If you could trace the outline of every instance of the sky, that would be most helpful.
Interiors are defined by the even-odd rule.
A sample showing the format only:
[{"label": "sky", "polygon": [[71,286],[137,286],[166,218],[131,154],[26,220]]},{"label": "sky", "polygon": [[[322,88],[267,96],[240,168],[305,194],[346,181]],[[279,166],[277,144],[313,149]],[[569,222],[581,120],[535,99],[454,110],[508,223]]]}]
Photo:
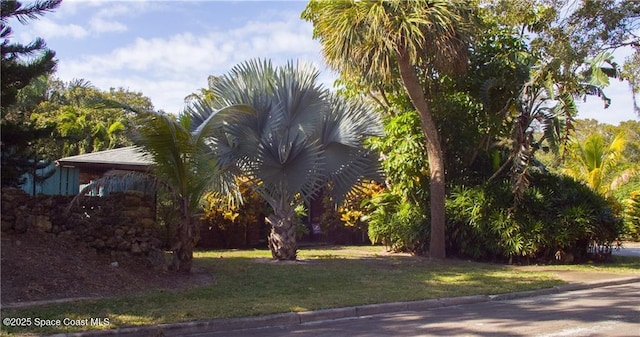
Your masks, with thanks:
[{"label": "sky", "polygon": [[[166,1],[64,0],[59,8],[23,26],[17,22],[9,22],[14,32],[13,40],[27,44],[36,37],[44,38],[49,48],[56,52],[58,63],[56,77],[66,82],[75,79],[84,79],[103,90],[121,87],[144,95],[150,98],[156,110],[178,113],[183,109],[185,97],[207,86],[207,76],[225,74],[235,65],[251,58],[266,58],[281,65],[292,59],[313,64],[320,72],[320,81],[330,88],[337,75],[326,68],[322,58],[320,43],[312,38],[312,25],[299,18],[307,1]],[[604,92],[613,102],[606,111],[598,97],[589,97],[586,102],[579,102],[579,118],[593,118],[603,123],[617,124],[621,121],[639,119],[633,110],[633,101],[628,83],[615,80]],[[621,65],[630,51],[621,51],[614,54]]]}]

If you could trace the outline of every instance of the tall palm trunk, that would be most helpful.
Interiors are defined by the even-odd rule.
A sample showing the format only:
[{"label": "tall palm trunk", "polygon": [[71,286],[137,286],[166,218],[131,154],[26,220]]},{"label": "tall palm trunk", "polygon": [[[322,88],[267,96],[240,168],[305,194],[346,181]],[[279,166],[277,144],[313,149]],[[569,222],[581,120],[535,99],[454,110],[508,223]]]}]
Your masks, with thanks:
[{"label": "tall palm trunk", "polygon": [[413,104],[420,116],[422,129],[427,139],[427,153],[429,162],[430,178],[430,198],[431,222],[430,257],[437,259],[442,259],[446,258],[445,247],[445,176],[444,157],[440,141],[438,134],[438,130],[433,120],[430,105],[424,94],[422,87],[418,78],[414,66],[411,64],[407,49],[398,52],[397,55],[399,68],[402,81]]},{"label": "tall palm trunk", "polygon": [[273,258],[279,260],[295,260],[297,257],[297,243],[296,239],[295,212],[292,206],[285,203],[278,209],[274,209],[274,213],[266,218],[267,223],[271,224],[271,231],[268,239],[269,247],[272,253]]}]

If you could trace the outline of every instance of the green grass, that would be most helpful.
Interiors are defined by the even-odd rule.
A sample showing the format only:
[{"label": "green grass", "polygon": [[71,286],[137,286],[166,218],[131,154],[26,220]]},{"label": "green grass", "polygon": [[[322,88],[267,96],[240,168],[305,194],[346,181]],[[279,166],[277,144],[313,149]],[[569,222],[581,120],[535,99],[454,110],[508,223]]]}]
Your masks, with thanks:
[{"label": "green grass", "polygon": [[[507,266],[452,260],[438,262],[418,257],[386,254],[380,247],[331,247],[322,249],[303,249],[299,251],[300,262],[274,262],[270,260],[270,252],[265,250],[196,252],[194,262],[196,266],[215,276],[215,283],[180,291],[151,291],[142,295],[108,299],[84,301],[19,309],[2,309],[2,317],[24,317],[52,319],[77,318],[110,318],[109,328],[222,318],[251,316],[287,312],[292,312],[387,302],[419,300],[446,297],[485,294],[494,294],[551,287],[562,283],[552,272],[518,270]],[[101,328],[100,327],[65,327],[14,329],[2,332],[11,334],[34,333],[59,333]],[[621,267],[633,271],[640,271],[640,258],[615,262],[620,267],[601,267],[605,272]]]}]

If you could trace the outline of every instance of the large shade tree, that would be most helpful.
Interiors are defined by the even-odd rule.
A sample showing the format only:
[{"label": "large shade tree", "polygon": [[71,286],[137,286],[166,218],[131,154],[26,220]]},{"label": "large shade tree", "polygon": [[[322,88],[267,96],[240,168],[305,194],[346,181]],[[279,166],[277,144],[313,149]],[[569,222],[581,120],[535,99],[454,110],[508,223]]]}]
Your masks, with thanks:
[{"label": "large shade tree", "polygon": [[[187,113],[193,116],[192,131],[201,133],[202,125],[215,125],[208,134],[208,143],[211,149],[211,157],[216,159],[221,175],[242,176],[248,178],[251,185],[274,210],[266,219],[271,226],[268,242],[274,258],[280,260],[291,260],[297,257],[295,199],[310,200],[322,189],[339,200],[354,188],[362,179],[377,173],[377,156],[373,155],[363,147],[363,142],[369,136],[382,134],[381,125],[377,113],[362,103],[347,100],[333,95],[317,83],[318,72],[310,66],[291,62],[284,66],[276,67],[268,61],[252,60],[234,67],[229,73],[210,82],[210,87],[205,95],[198,95],[193,99]],[[231,105],[249,105],[252,111],[238,111],[234,114],[219,115],[215,112]]]},{"label": "large shade tree", "polygon": [[430,178],[430,198],[431,234],[429,251],[432,258],[445,258],[445,169],[444,156],[438,130],[432,114],[429,79],[440,74],[458,74],[466,68],[468,43],[475,27],[474,5],[467,1],[431,0],[407,1],[389,1],[311,1],[301,16],[314,24],[314,37],[320,40],[327,63],[333,68],[340,71],[343,77],[350,78],[360,77],[371,84],[371,89],[392,83],[399,77],[404,88],[420,117],[422,130],[426,136]]}]

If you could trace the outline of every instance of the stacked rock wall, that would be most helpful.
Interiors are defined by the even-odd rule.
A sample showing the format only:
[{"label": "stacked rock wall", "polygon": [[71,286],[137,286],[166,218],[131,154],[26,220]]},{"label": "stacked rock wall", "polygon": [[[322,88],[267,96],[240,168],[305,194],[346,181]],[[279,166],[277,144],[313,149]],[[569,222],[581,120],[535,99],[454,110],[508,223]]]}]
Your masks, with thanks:
[{"label": "stacked rock wall", "polygon": [[161,249],[162,242],[159,240],[156,226],[154,202],[152,198],[136,191],[111,194],[105,197],[84,197],[71,204],[74,196],[30,196],[20,189],[14,188],[3,188],[1,198],[1,228],[4,233],[22,233],[33,230],[37,230],[72,239],[101,252],[116,254],[148,255]]}]

